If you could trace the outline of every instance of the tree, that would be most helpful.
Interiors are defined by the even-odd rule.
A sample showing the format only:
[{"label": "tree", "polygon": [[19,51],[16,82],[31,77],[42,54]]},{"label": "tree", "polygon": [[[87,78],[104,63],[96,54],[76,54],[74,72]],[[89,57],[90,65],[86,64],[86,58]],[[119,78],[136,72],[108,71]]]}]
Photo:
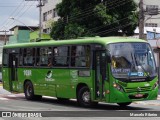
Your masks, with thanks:
[{"label": "tree", "polygon": [[58,4],[57,4],[56,8],[57,12],[60,17],[52,26],[51,35],[54,39],[67,39],[80,37],[89,36],[106,36],[127,35],[132,35],[138,23],[138,15],[136,11],[137,10],[137,6],[134,0],[62,0],[62,2]]}]

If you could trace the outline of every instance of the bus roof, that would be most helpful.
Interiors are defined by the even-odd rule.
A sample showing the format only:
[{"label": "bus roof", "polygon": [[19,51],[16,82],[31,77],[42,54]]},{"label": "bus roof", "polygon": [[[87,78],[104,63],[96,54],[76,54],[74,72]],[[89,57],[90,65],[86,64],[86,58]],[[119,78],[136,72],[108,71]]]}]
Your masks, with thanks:
[{"label": "bus roof", "polygon": [[147,41],[140,39],[125,37],[87,37],[85,38],[77,39],[65,40],[61,40],[57,41],[53,40],[47,41],[37,42],[23,43],[13,44],[5,45],[4,48],[12,48],[25,47],[29,47],[44,46],[60,45],[65,45],[80,44],[90,44],[92,43],[103,44],[103,45],[112,43],[123,42],[147,42]]}]

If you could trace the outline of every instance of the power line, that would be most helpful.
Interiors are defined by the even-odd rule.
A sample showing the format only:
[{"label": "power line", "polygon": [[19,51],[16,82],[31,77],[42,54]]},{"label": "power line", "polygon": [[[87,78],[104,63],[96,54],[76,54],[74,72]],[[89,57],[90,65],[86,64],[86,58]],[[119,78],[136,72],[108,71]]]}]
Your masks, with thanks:
[{"label": "power line", "polygon": [[[3,25],[6,23],[6,25],[9,23],[8,21],[9,21],[9,18],[11,16],[17,11],[21,5],[24,2],[24,0],[21,1],[21,3],[19,5],[16,9],[14,9],[14,11],[9,16],[2,24]],[[1,27],[0,29],[2,29],[4,26]],[[7,21],[7,22],[6,21]]]},{"label": "power line", "polygon": [[[0,7],[18,7],[18,5],[12,5],[8,6],[7,4],[6,6],[2,5],[4,6],[0,5]],[[37,6],[35,5],[21,5],[24,6]]]},{"label": "power line", "polygon": [[[22,12],[18,12],[14,17],[14,18],[18,19],[26,13],[30,8],[30,7],[34,7],[32,6],[28,6],[27,8],[23,9],[23,11]],[[14,20],[12,23],[8,25],[8,27],[13,25],[15,22]],[[30,2],[25,3],[28,4]],[[19,16],[19,14],[20,14],[20,15]]]},{"label": "power line", "polygon": [[109,33],[114,31],[119,30],[132,24],[133,23],[127,23],[129,24],[121,25],[119,26],[111,29],[105,30],[97,33],[95,34],[101,35],[105,35],[103,34]]},{"label": "power line", "polygon": [[[95,13],[99,11],[91,11],[91,12],[86,12],[86,11],[84,13],[83,12],[81,14],[78,14],[77,16],[76,15],[74,17],[67,18],[67,20],[68,22],[72,22],[76,20],[81,20],[81,19],[87,18],[87,17],[94,15]],[[128,3],[128,1],[125,2],[114,7],[115,8],[125,4],[125,3]],[[63,23],[59,23],[59,24],[64,24],[64,25],[67,24],[64,20]],[[113,9],[113,7],[107,9]],[[85,13],[85,14],[84,13]]]}]

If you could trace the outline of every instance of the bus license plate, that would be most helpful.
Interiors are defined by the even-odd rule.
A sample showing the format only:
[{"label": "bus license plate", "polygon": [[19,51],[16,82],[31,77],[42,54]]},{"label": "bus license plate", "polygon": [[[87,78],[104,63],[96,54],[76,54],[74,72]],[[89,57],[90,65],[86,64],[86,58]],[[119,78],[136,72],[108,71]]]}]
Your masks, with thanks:
[{"label": "bus license plate", "polygon": [[143,97],[143,94],[137,94],[134,96],[138,98]]}]

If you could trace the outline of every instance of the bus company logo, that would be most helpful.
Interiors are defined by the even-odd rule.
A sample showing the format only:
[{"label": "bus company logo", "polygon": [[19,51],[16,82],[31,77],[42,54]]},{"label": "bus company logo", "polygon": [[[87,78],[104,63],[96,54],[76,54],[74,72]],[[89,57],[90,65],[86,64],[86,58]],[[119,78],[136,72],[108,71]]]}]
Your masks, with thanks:
[{"label": "bus company logo", "polygon": [[76,79],[78,77],[77,70],[72,70],[74,71],[70,71],[72,72],[70,73],[73,79]]},{"label": "bus company logo", "polygon": [[52,79],[53,74],[52,71],[48,71],[45,77],[45,80],[48,81],[54,81],[54,79]]}]

